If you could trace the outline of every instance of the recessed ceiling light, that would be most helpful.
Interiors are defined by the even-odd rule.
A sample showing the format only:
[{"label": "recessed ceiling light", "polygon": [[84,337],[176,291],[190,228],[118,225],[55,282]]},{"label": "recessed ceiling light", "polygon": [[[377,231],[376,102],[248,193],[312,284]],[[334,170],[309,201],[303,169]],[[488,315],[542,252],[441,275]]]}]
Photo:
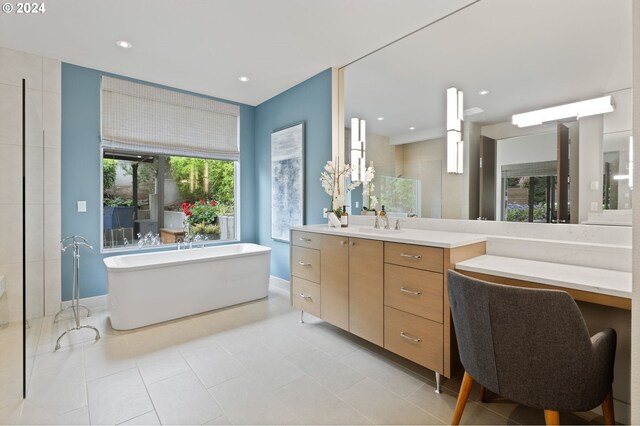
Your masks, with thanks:
[{"label": "recessed ceiling light", "polygon": [[482,90],[478,92],[480,96],[481,95],[486,95],[491,92],[488,91],[490,90],[488,90],[484,89],[486,90]]},{"label": "recessed ceiling light", "polygon": [[249,77],[245,76],[240,76],[238,79],[242,82],[248,82],[250,80]]},{"label": "recessed ceiling light", "polygon": [[133,47],[133,44],[125,40],[120,40],[115,43],[118,45],[118,46],[126,49],[129,49]]},{"label": "recessed ceiling light", "polygon": [[409,130],[415,130],[415,127],[409,127]]},{"label": "recessed ceiling light", "polygon": [[380,121],[384,120],[384,117],[378,117],[377,120]]}]

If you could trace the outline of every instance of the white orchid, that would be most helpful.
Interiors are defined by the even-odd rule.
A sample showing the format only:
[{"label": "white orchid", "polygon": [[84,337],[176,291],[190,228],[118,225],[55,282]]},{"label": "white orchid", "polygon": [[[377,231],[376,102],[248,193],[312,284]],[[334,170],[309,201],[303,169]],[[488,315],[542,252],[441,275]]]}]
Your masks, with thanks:
[{"label": "white orchid", "polygon": [[[331,198],[331,210],[333,210],[334,205],[341,206],[344,204],[344,194],[341,193],[340,186],[340,182],[351,173],[351,169],[350,165],[332,161],[327,161],[324,170],[321,174],[320,179],[323,189]],[[350,191],[359,185],[361,182],[353,182],[346,186],[346,192]]]},{"label": "white orchid", "polygon": [[378,199],[373,195],[375,188],[373,180],[375,175],[375,170],[373,166],[369,166],[365,171],[365,182],[363,185],[363,197],[366,197],[367,203],[367,210],[374,210],[378,203]]}]

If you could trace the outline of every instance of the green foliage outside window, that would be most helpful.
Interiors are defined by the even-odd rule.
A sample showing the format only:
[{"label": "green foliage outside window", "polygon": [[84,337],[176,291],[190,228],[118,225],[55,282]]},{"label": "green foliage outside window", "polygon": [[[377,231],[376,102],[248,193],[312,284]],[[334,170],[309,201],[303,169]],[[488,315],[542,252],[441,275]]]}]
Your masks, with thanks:
[{"label": "green foliage outside window", "polygon": [[205,199],[215,200],[220,204],[230,206],[234,206],[234,162],[221,160],[208,160],[195,158],[175,157],[169,157],[172,176],[177,185],[183,199],[190,203]]},{"label": "green foliage outside window", "polygon": [[103,189],[106,190],[112,188],[115,183],[116,177],[116,173],[117,161],[112,159],[103,159]]}]

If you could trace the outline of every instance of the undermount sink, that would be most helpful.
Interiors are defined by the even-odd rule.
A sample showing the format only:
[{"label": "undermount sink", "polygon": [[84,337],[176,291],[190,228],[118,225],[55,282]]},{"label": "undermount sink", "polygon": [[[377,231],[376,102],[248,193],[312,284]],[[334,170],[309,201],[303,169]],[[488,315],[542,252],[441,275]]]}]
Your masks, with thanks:
[{"label": "undermount sink", "polygon": [[391,234],[392,234],[405,232],[401,228],[400,230],[379,228],[378,229],[371,227],[361,227],[357,229],[358,232],[367,233]]}]

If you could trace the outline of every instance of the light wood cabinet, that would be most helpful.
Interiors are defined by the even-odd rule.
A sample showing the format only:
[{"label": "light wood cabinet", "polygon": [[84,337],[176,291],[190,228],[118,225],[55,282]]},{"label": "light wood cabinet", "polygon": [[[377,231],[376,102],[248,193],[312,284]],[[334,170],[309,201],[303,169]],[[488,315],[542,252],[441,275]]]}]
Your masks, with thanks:
[{"label": "light wood cabinet", "polygon": [[384,277],[385,305],[438,322],[443,324],[443,274],[413,268],[403,267],[391,264],[385,264]]},{"label": "light wood cabinet", "polygon": [[314,282],[320,283],[320,273],[321,269],[320,264],[320,251],[318,250],[303,248],[304,247],[292,246],[292,262],[291,267],[292,275]]},{"label": "light wood cabinet", "polygon": [[384,328],[385,348],[401,356],[411,360],[436,372],[443,373],[443,328],[442,324],[399,310],[386,306]]},{"label": "light wood cabinet", "polygon": [[383,325],[384,311],[383,264],[383,242],[363,239],[349,238],[349,331],[354,334],[383,347],[384,332]]},{"label": "light wood cabinet", "polygon": [[323,235],[320,246],[321,260],[321,298],[324,302],[321,311],[321,318],[330,323],[345,330],[349,330],[349,239],[345,237]]},{"label": "light wood cabinet", "polygon": [[293,305],[297,308],[309,313],[320,318],[321,314],[321,300],[320,285],[316,283],[294,276],[292,283],[292,295]]},{"label": "light wood cabinet", "polygon": [[447,294],[446,271],[459,262],[485,253],[485,243],[476,243],[452,249],[332,235],[304,231],[291,231],[291,245],[292,303],[298,308],[447,377],[451,377],[459,363]]}]

